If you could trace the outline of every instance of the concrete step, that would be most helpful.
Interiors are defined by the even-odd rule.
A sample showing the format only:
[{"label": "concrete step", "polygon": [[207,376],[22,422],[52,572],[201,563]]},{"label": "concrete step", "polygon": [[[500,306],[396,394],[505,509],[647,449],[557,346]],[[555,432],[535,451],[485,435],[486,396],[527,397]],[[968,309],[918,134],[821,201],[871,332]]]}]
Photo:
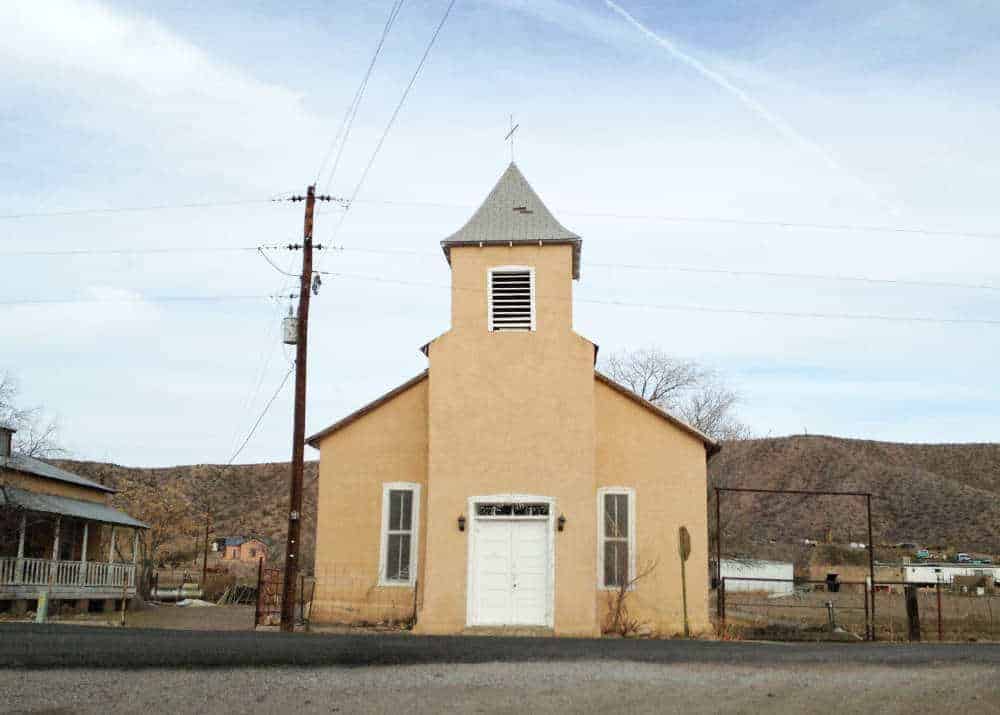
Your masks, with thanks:
[{"label": "concrete step", "polygon": [[554,637],[554,630],[548,627],[534,626],[476,626],[474,627],[467,627],[462,631],[462,635],[489,636],[534,637]]}]

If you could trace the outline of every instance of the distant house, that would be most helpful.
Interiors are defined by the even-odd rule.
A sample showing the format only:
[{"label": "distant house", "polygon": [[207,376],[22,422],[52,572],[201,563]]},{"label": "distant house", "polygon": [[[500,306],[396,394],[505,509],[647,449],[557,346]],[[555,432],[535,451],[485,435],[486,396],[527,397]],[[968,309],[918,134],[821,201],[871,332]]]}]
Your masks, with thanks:
[{"label": "distant house", "polygon": [[108,505],[115,490],[44,462],[12,451],[12,437],[15,430],[0,426],[0,610],[12,609],[16,613],[22,613],[45,591],[55,607],[62,601],[73,602],[80,608],[88,608],[91,601],[110,601],[124,597],[131,598],[136,594],[136,566],[139,534],[147,525]]},{"label": "distant house", "polygon": [[250,535],[219,538],[213,545],[213,550],[218,551],[221,559],[231,561],[256,562],[261,558],[267,559],[270,540],[260,536]]}]

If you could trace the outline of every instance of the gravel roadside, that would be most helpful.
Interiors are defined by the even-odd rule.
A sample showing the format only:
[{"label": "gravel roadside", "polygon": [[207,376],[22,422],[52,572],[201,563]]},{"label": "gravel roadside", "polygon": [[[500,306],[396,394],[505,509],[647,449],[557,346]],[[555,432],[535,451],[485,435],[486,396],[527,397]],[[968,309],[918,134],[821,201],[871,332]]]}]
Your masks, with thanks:
[{"label": "gravel roadside", "polygon": [[773,713],[907,713],[936,710],[990,712],[1000,700],[1000,681],[993,666],[971,665],[916,669],[844,666],[805,666],[761,668],[711,665],[665,665],[617,662],[540,663],[536,662],[348,668],[256,668],[191,670],[161,669],[134,671],[81,669],[37,671],[0,671],[0,694],[4,712],[27,713],[323,713],[616,712],[753,713],[767,711]]}]

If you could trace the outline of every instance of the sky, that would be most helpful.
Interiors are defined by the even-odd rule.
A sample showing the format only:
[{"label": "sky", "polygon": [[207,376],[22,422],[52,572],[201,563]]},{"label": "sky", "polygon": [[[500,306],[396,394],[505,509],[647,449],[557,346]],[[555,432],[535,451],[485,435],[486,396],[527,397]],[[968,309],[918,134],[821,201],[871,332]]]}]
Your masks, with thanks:
[{"label": "sky", "polygon": [[[319,176],[319,192],[356,199],[348,209],[322,203],[316,217],[315,241],[344,248],[319,254],[325,282],[311,309],[307,432],[316,432],[425,368],[419,347],[448,328],[449,272],[438,242],[462,226],[511,160],[505,135],[514,114],[516,162],[558,219],[584,239],[574,327],[608,353],[651,346],[717,370],[742,395],[739,414],[759,436],[812,433],[907,442],[994,442],[1000,432],[1000,228],[995,206],[999,172],[1000,5],[992,2],[813,1],[457,0],[363,182],[361,178],[449,0],[406,0],[386,37],[335,173],[320,172],[382,33],[392,2],[192,2],[104,0],[6,0],[0,10],[0,368],[18,377],[23,400],[58,417],[63,443],[74,457],[142,466],[227,462],[236,452],[272,396],[277,395],[236,462],[288,460],[291,447],[290,351],[279,338],[293,283],[252,249],[301,237],[302,204],[270,200],[300,193]],[[294,271],[299,254],[268,251],[281,270]],[[889,283],[831,280],[829,276],[876,278]]]}]

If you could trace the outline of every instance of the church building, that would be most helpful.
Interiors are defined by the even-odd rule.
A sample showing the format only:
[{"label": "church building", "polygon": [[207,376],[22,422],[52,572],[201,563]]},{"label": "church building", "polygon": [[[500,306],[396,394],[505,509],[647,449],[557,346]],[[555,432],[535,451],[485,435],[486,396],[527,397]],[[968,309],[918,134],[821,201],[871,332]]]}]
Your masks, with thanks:
[{"label": "church building", "polygon": [[[611,628],[623,605],[633,626],[662,636],[683,632],[685,606],[692,633],[708,631],[707,458],[719,447],[712,439],[595,370],[598,346],[573,331],[573,281],[580,279],[582,240],[553,217],[513,162],[478,209],[460,230],[440,243],[452,274],[451,329],[422,347],[428,369],[306,440],[320,455],[313,622],[412,622],[417,633],[446,634],[514,629],[565,636],[597,636]],[[681,526],[690,534],[690,555],[686,563],[686,599],[682,593]]]}]

